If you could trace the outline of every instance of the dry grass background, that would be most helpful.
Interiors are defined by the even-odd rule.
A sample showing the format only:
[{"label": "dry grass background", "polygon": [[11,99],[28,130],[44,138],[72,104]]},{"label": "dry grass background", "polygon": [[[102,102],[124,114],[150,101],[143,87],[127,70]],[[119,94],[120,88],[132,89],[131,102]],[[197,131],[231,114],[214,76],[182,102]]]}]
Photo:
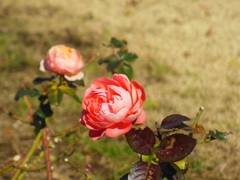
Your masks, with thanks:
[{"label": "dry grass background", "polygon": [[[21,51],[28,59],[25,65],[25,69],[21,68],[17,70],[9,65],[3,65],[0,79],[3,86],[1,92],[1,104],[14,106],[8,100],[13,97],[20,82],[30,82],[33,76],[40,74],[35,69],[27,67],[37,66],[40,60],[52,45],[63,43],[78,48],[86,58],[93,52],[97,52],[102,56],[107,52],[101,47],[101,43],[107,43],[112,36],[127,40],[129,44],[129,49],[139,55],[139,61],[134,64],[135,72],[135,80],[139,81],[144,85],[147,96],[147,101],[145,107],[147,114],[149,126],[153,126],[153,122],[162,120],[166,116],[173,113],[179,113],[193,118],[201,105],[206,108],[201,119],[206,129],[217,129],[221,131],[231,130],[235,133],[225,142],[213,142],[197,146],[190,159],[194,162],[201,162],[198,171],[189,170],[188,179],[220,179],[229,180],[240,179],[240,143],[239,139],[240,133],[240,93],[239,89],[240,83],[240,1],[236,0],[225,1],[221,0],[206,1],[202,0],[150,0],[146,1],[140,0],[113,0],[70,0],[66,1],[60,0],[25,1],[1,0],[0,5],[0,34],[15,33],[18,38],[21,43],[17,42],[9,45],[9,52],[19,44],[24,43]],[[94,69],[89,68],[89,74],[86,69],[87,87],[96,76]],[[11,125],[2,122],[7,121],[8,117],[2,116],[0,124],[3,129]],[[1,62],[7,64],[2,57]],[[3,143],[4,136],[0,139]]]}]

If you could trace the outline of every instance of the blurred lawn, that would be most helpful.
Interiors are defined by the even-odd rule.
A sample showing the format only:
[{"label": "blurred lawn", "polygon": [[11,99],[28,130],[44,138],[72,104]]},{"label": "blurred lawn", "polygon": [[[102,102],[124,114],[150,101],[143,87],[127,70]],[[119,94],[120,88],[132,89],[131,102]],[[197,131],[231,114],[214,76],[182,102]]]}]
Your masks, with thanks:
[{"label": "blurred lawn", "polygon": [[[13,102],[13,96],[22,83],[31,85],[32,78],[43,75],[38,69],[39,63],[51,46],[58,44],[65,44],[80,50],[86,60],[93,53],[98,53],[98,58],[107,54],[107,49],[103,47],[101,43],[107,43],[112,36],[127,40],[129,44],[129,49],[139,55],[139,60],[134,64],[135,78],[144,85],[147,96],[147,100],[145,104],[149,126],[154,127],[153,122],[160,121],[166,116],[173,113],[179,113],[193,118],[201,105],[206,108],[201,119],[207,129],[232,130],[235,134],[229,137],[226,143],[214,142],[198,146],[190,158],[190,165],[188,179],[240,179],[239,172],[240,144],[238,138],[240,134],[240,94],[239,90],[240,78],[240,55],[239,12],[240,2],[236,0],[229,2],[215,0],[211,1],[197,0],[198,1],[187,0],[181,3],[176,0],[170,1],[134,1],[126,0],[113,2],[109,0],[101,1],[92,0],[46,1],[2,0],[0,4],[0,75],[1,90],[0,104],[20,115],[27,118],[26,107],[23,102]],[[86,130],[81,130],[80,141],[78,136],[69,136],[66,141],[77,145],[71,160],[83,167],[88,163],[93,165],[94,179],[117,179],[122,174],[127,171],[137,158],[129,149],[122,138],[112,139],[104,139],[94,142],[88,138]],[[11,158],[18,153],[24,154],[32,142],[33,129],[20,123],[16,123],[4,114],[0,114],[0,164]],[[55,108],[56,116],[49,124],[53,130],[60,130],[74,126],[78,121],[81,114],[81,105],[74,103],[68,97],[64,100],[63,107]],[[78,89],[78,93],[81,97],[85,89],[89,86],[92,80],[100,76],[108,76],[103,67],[98,67],[96,61],[89,64],[85,69],[86,79],[86,87]],[[79,179],[78,173],[63,162],[55,167],[55,177],[59,179]],[[63,142],[56,145],[56,154],[60,153],[67,145]],[[41,173],[31,173],[28,178],[43,178]]]}]

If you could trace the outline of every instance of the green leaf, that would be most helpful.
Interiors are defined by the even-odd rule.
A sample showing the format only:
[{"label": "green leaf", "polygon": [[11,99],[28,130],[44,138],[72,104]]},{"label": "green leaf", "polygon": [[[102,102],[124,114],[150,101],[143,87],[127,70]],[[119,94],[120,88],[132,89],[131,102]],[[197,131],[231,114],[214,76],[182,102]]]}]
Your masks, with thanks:
[{"label": "green leaf", "polygon": [[153,151],[153,148],[156,142],[156,138],[155,135],[151,129],[141,124],[142,125],[136,125],[126,134],[125,135],[127,141],[130,147],[136,152],[142,155],[151,155]]},{"label": "green leaf", "polygon": [[115,72],[115,69],[118,68],[121,63],[122,62],[118,60],[116,56],[112,56],[109,60],[107,66],[107,71],[110,72]]},{"label": "green leaf", "polygon": [[220,141],[225,141],[227,137],[226,133],[222,132],[216,130],[216,132],[210,130],[209,133],[211,137],[210,138],[211,140],[215,140],[216,139]]},{"label": "green leaf", "polygon": [[121,60],[124,60],[130,62],[135,62],[133,61],[137,60],[138,56],[134,53],[129,52],[125,51],[118,51],[118,53],[117,53]]},{"label": "green leaf", "polygon": [[188,164],[186,158],[183,159],[179,161],[174,162],[174,166],[175,164],[179,169],[183,171],[187,170],[188,166]]},{"label": "green leaf", "polygon": [[38,98],[38,100],[42,103],[47,102],[45,101],[49,99],[48,98],[47,94],[41,94]]},{"label": "green leaf", "polygon": [[40,130],[44,128],[45,126],[46,128],[46,125],[45,118],[43,118],[40,116],[39,115],[37,110],[33,115],[33,121],[32,125],[34,126],[35,130],[34,130],[36,134],[38,134]]},{"label": "green leaf", "polygon": [[38,108],[35,112],[34,114],[38,116],[35,116],[43,119],[47,118],[46,117],[45,115],[41,108]]},{"label": "green leaf", "polygon": [[40,108],[38,112],[39,112],[39,114],[42,118],[46,118],[52,116],[53,112],[51,108],[51,106],[49,102],[47,103],[42,103],[40,104]]},{"label": "green leaf", "polygon": [[184,172],[185,174],[186,170],[183,171],[177,166],[173,163],[160,162],[159,165],[161,167],[162,171],[163,175],[162,173],[162,178],[168,180],[172,179],[181,180],[185,180],[184,176]]},{"label": "green leaf", "polygon": [[120,67],[119,65],[118,72],[119,73],[125,74],[130,80],[133,78],[133,70],[131,66],[132,65],[130,65],[126,63],[122,63]]},{"label": "green leaf", "polygon": [[80,86],[83,86],[84,88],[85,84],[83,79],[79,80],[74,81],[74,83]]},{"label": "green leaf", "polygon": [[161,168],[163,173],[162,176],[163,178],[167,178],[167,180],[172,179],[173,176],[176,175],[176,171],[177,172],[171,165],[171,163],[161,162],[160,161],[159,165]]},{"label": "green leaf", "polygon": [[57,103],[60,104],[63,98],[63,91],[59,89],[58,88],[57,99]]},{"label": "green leaf", "polygon": [[50,103],[50,104],[55,105],[59,105],[61,102],[63,98],[63,91],[59,89],[54,89],[54,90],[48,93],[48,99]]},{"label": "green leaf", "polygon": [[28,96],[32,97],[39,96],[40,94],[38,90],[36,89],[24,88],[20,88],[22,89],[19,89],[14,98],[14,100],[18,101],[18,100],[24,96]]},{"label": "green leaf", "polygon": [[110,41],[110,45],[111,45],[116,48],[121,48],[127,45],[127,42],[124,40],[119,40],[113,37],[112,37]]},{"label": "green leaf", "polygon": [[117,56],[113,55],[104,59],[99,60],[99,64],[101,65],[101,64],[105,63],[107,64],[107,68],[106,66],[108,72],[110,72],[114,73],[118,71],[117,69],[120,67],[122,62]]},{"label": "green leaf", "polygon": [[33,84],[40,84],[46,81],[51,81],[56,78],[56,76],[52,76],[48,78],[44,78],[38,77],[33,80]]},{"label": "green leaf", "polygon": [[163,162],[175,162],[183,159],[191,153],[196,145],[197,141],[193,138],[187,135],[183,134],[175,134],[168,136],[163,139],[160,145],[156,150],[155,152],[158,159]]},{"label": "green leaf", "polygon": [[101,59],[98,61],[98,63],[99,65],[106,64],[109,62],[109,57]]},{"label": "green leaf", "polygon": [[45,101],[41,101],[39,108],[34,112],[33,117],[33,122],[32,124],[35,128],[35,132],[36,134],[40,132],[39,131],[43,128],[46,127],[46,123],[45,119],[48,117],[52,116],[53,112],[52,110],[49,102],[45,103],[42,103]]},{"label": "green leaf", "polygon": [[63,93],[65,93],[72,97],[76,102],[81,103],[81,101],[75,92],[75,89],[68,86],[62,85],[58,87],[60,88],[59,89],[63,91]]}]

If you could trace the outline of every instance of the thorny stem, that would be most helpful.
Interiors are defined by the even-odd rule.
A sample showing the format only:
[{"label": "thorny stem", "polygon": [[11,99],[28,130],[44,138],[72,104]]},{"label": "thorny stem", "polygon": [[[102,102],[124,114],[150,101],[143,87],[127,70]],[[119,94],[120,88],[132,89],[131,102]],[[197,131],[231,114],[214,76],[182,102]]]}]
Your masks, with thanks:
[{"label": "thorny stem", "polygon": [[[32,156],[36,150],[41,139],[43,133],[41,130],[37,135],[33,144],[31,148],[23,160],[20,164],[20,166],[24,167],[29,160]],[[23,170],[18,169],[13,176],[12,180],[13,179],[20,179],[19,176],[21,175],[22,171]]]},{"label": "thorny stem", "polygon": [[81,169],[81,167],[75,165],[71,162],[70,162],[68,158],[65,158],[64,161],[69,164],[72,168],[77,169],[75,170],[83,174],[86,178],[86,180],[92,180],[92,179],[91,175],[87,169],[85,171]]},{"label": "thorny stem", "polygon": [[[32,166],[37,164],[38,160],[42,158],[43,153],[44,154],[43,150],[39,155],[30,166],[31,167],[24,167],[17,165],[13,164],[9,164],[7,168],[5,168],[5,169],[13,167],[21,170],[24,171],[19,177],[20,180],[23,176],[24,176],[26,172],[29,172],[38,171],[46,168],[46,165],[44,165],[36,167],[32,167]],[[57,162],[63,158],[65,156],[69,156],[73,153],[73,149],[70,153],[68,152],[70,148],[72,148],[72,146],[69,146],[64,152],[63,154],[62,154],[57,158],[53,161],[52,160],[52,164]]]},{"label": "thorny stem", "polygon": [[81,168],[75,165],[66,158],[63,160],[66,162],[77,171],[81,172],[83,174],[87,177],[87,173],[86,173],[82,170],[81,169]]},{"label": "thorny stem", "polygon": [[29,172],[33,171],[31,172],[36,171],[37,171],[41,170],[45,168],[45,165],[38,167],[31,168],[23,167],[15,165],[12,166],[20,170]]},{"label": "thorny stem", "polygon": [[1,106],[0,109],[0,111],[2,111],[7,114],[8,114],[8,116],[15,120],[18,120],[26,124],[28,124],[30,123],[26,121],[26,120],[19,116],[17,116],[11,112],[6,109],[5,107]]},{"label": "thorny stem", "polygon": [[80,125],[77,125],[69,129],[63,130],[58,132],[50,133],[49,135],[52,137],[61,136],[65,136],[76,131],[81,127],[82,127],[81,123]]},{"label": "thorny stem", "polygon": [[47,178],[48,180],[52,180],[53,179],[52,176],[52,169],[50,157],[49,141],[48,140],[49,136],[48,135],[48,129],[45,127],[43,130],[43,140],[44,150],[45,162],[47,169],[46,167],[47,171]]}]

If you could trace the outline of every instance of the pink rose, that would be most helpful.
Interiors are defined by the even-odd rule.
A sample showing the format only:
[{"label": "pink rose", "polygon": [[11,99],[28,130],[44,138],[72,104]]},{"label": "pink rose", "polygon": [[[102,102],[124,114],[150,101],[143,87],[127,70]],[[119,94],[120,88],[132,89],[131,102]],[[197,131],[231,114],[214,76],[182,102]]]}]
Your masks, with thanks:
[{"label": "pink rose", "polygon": [[134,81],[130,82],[126,75],[120,74],[114,74],[112,79],[106,78],[100,78],[94,81],[91,86],[86,90],[82,104],[83,108],[82,116],[79,122],[90,129],[89,135],[92,139],[96,140],[100,138],[105,135],[109,137],[115,137],[127,133],[131,128],[133,124],[145,124],[145,113],[143,110],[143,104],[145,100],[145,93],[143,87],[139,83]]},{"label": "pink rose", "polygon": [[58,45],[51,47],[47,53],[46,58],[40,62],[40,70],[45,71],[51,72],[60,75],[64,75],[66,79],[72,81],[80,79],[82,79],[84,75],[83,72],[81,72],[84,66],[84,62],[80,52],[72,48],[70,48],[64,45]]}]

